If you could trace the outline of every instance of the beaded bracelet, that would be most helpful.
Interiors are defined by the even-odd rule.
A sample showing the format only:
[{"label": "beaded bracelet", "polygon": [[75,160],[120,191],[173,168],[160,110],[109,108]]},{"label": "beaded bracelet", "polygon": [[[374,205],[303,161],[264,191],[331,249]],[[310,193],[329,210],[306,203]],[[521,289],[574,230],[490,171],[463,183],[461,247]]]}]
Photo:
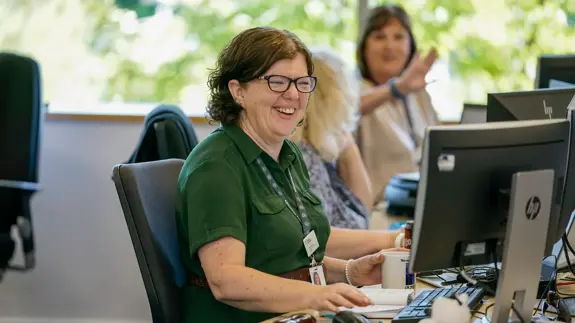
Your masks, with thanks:
[{"label": "beaded bracelet", "polygon": [[352,286],[354,286],[351,281],[349,277],[349,272],[348,270],[349,264],[351,261],[351,259],[347,260],[345,267],[345,276],[348,284]]}]

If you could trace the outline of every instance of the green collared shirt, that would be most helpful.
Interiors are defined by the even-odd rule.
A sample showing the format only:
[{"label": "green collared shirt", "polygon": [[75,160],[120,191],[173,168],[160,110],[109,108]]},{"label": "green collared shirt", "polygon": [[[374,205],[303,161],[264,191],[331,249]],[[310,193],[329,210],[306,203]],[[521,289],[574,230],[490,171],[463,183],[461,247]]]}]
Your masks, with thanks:
[{"label": "green collared shirt", "polygon": [[[330,227],[322,208],[321,201],[312,192],[309,185],[309,176],[301,153],[295,144],[286,140],[283,145],[277,163],[237,126],[224,126],[216,130],[196,146],[185,162],[178,181],[179,197],[177,208],[177,221],[182,261],[188,271],[200,277],[205,277],[198,255],[199,247],[227,236],[234,237],[246,245],[246,266],[271,274],[279,274],[310,266],[310,262],[302,242],[304,237],[301,224],[272,187],[255,160],[260,156],[291,205],[297,205],[288,174],[289,169],[306,210],[312,228],[316,233],[320,246],[315,255],[316,260],[322,261],[330,231]],[[273,317],[278,313],[258,313],[244,311],[217,301],[208,288],[187,284],[184,289],[184,322],[257,322]]]}]

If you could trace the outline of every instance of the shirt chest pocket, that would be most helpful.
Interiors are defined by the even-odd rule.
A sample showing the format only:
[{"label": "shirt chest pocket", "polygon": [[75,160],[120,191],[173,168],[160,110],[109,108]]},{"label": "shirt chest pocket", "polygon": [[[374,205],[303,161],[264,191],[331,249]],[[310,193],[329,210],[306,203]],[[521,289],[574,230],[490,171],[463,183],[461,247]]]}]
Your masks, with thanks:
[{"label": "shirt chest pocket", "polygon": [[[253,222],[253,236],[257,239],[252,243],[264,244],[267,251],[276,251],[280,254],[293,253],[297,253],[303,246],[302,242],[303,238],[302,226],[300,220],[300,213],[296,216],[279,196],[266,196],[252,199],[252,203],[254,211]],[[321,201],[309,191],[304,191],[301,195],[302,202],[306,208],[306,212],[313,228],[315,225],[314,217],[317,217],[317,212],[321,212]],[[297,205],[292,205],[291,209],[298,212]]]},{"label": "shirt chest pocket", "polygon": [[302,199],[307,211],[308,215],[313,219],[319,215],[323,217],[325,216],[324,209],[323,211],[322,201],[313,193],[311,189],[306,189],[308,190],[303,191],[301,195]]}]

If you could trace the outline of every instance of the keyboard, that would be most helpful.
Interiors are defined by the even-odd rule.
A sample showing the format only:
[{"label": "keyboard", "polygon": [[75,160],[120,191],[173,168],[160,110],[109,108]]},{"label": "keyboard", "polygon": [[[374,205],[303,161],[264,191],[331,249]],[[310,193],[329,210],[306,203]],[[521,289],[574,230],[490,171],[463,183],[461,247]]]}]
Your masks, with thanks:
[{"label": "keyboard", "polygon": [[471,287],[463,286],[461,287],[451,287],[439,288],[431,290],[426,290],[422,292],[393,318],[392,323],[416,323],[423,319],[430,317],[432,305],[434,300],[444,297],[451,297],[456,294],[466,293],[469,295],[467,303],[468,307],[473,311],[476,307],[480,306],[485,293],[483,289],[479,287]]}]

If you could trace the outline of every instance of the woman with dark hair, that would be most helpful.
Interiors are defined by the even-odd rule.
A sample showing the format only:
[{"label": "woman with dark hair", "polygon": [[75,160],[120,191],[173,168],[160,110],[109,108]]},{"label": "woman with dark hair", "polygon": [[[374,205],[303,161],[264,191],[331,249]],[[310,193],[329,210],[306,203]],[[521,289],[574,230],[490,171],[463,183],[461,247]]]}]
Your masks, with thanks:
[{"label": "woman with dark hair", "polygon": [[439,123],[428,94],[425,89],[426,83],[425,77],[436,59],[437,54],[434,49],[423,57],[418,53],[416,43],[412,32],[410,18],[402,7],[395,5],[383,5],[372,10],[359,41],[356,55],[362,79],[362,88],[360,108],[361,118],[356,137],[366,167],[372,183],[373,198],[375,203],[382,201],[385,187],[394,174],[415,171],[419,162],[419,151],[426,126]]},{"label": "woman with dark hair", "polygon": [[[295,144],[287,139],[303,120],[309,97],[317,84],[310,52],[297,36],[290,32],[271,28],[251,28],[237,35],[221,52],[209,79],[210,97],[208,111],[211,118],[223,125],[196,146],[186,160],[178,180],[177,222],[182,261],[190,279],[183,290],[184,322],[258,322],[272,317],[279,313],[308,309],[338,312],[339,307],[367,306],[371,301],[355,286],[381,283],[381,264],[384,260],[383,252],[379,252],[348,261],[325,256],[328,244],[356,249],[366,248],[357,235],[341,233],[338,238],[330,236],[331,230],[320,201],[310,188],[309,176],[301,153]],[[325,278],[327,285],[314,285],[314,273]]]}]

